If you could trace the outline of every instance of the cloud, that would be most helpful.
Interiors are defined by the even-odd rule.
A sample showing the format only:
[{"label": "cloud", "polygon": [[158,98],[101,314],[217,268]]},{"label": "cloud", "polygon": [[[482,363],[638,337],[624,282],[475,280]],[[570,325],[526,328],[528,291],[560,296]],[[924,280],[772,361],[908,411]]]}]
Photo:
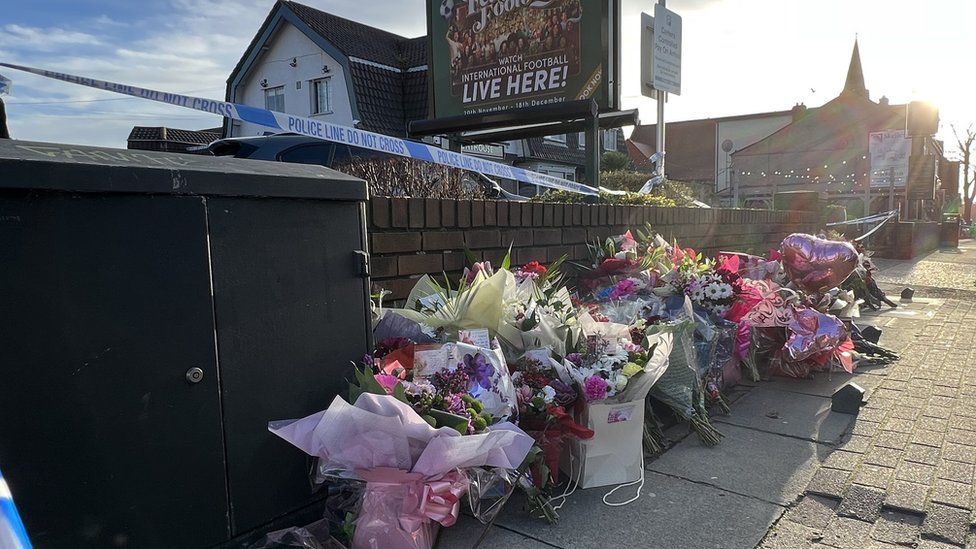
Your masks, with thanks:
[{"label": "cloud", "polygon": [[22,49],[31,49],[37,51],[55,51],[66,46],[96,46],[102,44],[101,40],[94,35],[83,32],[79,32],[56,27],[45,28],[25,26],[17,24],[8,24],[3,26],[2,33],[0,33],[0,47],[6,47]]},{"label": "cloud", "polygon": [[[269,0],[168,0],[156,14],[127,20],[96,14],[43,28],[16,22],[4,26],[6,37],[0,36],[0,60],[159,90],[193,94],[211,98],[223,98],[226,79],[275,3]],[[137,100],[114,101],[119,97],[111,93],[10,71],[15,93],[8,103],[11,131],[22,138],[123,147],[132,125],[162,125],[194,129],[219,125],[220,118],[171,106]],[[344,0],[301,0],[310,6],[407,36],[416,36],[425,33],[424,0],[361,2],[353,5]]]}]

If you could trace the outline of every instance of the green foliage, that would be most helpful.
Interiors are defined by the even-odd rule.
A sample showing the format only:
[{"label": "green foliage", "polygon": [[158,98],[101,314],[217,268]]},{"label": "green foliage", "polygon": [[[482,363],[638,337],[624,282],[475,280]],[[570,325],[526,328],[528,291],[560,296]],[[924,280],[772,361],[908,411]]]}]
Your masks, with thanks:
[{"label": "green foliage", "polygon": [[[601,192],[597,203],[606,204],[633,205],[640,205],[670,207],[690,205],[690,200],[677,201],[672,198],[658,194],[642,195],[632,192],[628,192],[623,195]],[[592,200],[584,195],[567,191],[550,190],[532,198],[531,202],[578,203],[588,203]]]},{"label": "green foliage", "polygon": [[604,153],[601,159],[601,166],[603,170],[612,172],[622,170],[627,170],[631,169],[631,160],[627,154],[620,152],[609,151]]},{"label": "green foliage", "polygon": [[865,215],[864,210],[864,202],[860,200],[852,200],[847,203],[846,207],[847,219],[854,219],[862,217]]},{"label": "green foliage", "polygon": [[631,170],[606,170],[601,172],[600,177],[600,185],[610,189],[637,192],[646,182],[652,176],[648,173]]},{"label": "green foliage", "polygon": [[842,221],[846,221],[847,217],[847,209],[844,205],[838,204],[827,204],[821,212],[821,223],[828,223]]},{"label": "green foliage", "polygon": [[[387,394],[383,388],[375,378],[370,368],[367,366],[360,367],[354,364],[354,371],[355,381],[349,383],[349,403],[355,403],[359,396],[364,393],[383,395]],[[406,401],[405,397],[400,400]]]},{"label": "green foliage", "polygon": [[969,228],[970,237],[976,239],[976,224],[972,224]]},{"label": "green foliage", "polygon": [[952,199],[946,203],[944,208],[943,213],[956,214],[960,213],[962,203],[961,198],[957,196]]}]

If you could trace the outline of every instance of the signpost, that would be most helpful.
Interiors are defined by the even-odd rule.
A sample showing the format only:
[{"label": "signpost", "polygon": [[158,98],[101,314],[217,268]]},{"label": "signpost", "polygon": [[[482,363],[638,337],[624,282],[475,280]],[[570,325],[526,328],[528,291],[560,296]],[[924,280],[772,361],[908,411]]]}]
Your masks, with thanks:
[{"label": "signpost", "polygon": [[869,135],[869,149],[871,173],[870,178],[870,188],[888,188],[888,210],[894,209],[896,187],[904,188],[907,182],[909,170],[909,160],[911,155],[912,139],[907,137],[904,130],[872,132]]},{"label": "signpost", "polygon": [[681,46],[682,30],[681,17],[666,8],[663,0],[655,5],[654,26],[654,38],[652,54],[653,60],[653,86],[656,91],[681,95]]},{"label": "signpost", "polygon": [[641,67],[642,94],[657,100],[656,146],[657,159],[655,169],[659,177],[665,177],[665,134],[664,105],[670,92],[680,96],[681,88],[681,58],[682,24],[680,16],[666,8],[664,0],[655,5],[654,17],[642,12]]},{"label": "signpost", "polygon": [[871,188],[896,187],[905,187],[908,174],[912,140],[906,137],[904,130],[870,132],[869,136],[869,149],[871,173],[870,184]]}]

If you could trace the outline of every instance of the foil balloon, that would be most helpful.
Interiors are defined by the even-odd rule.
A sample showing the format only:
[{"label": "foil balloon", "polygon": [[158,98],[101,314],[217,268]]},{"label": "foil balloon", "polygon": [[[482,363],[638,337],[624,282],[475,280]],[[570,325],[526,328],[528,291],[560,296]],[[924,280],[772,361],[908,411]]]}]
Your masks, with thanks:
[{"label": "foil balloon", "polygon": [[807,308],[796,308],[794,319],[788,327],[792,333],[784,348],[790,359],[798,361],[804,360],[822,352],[835,349],[850,337],[844,324],[837,317]]},{"label": "foil balloon", "polygon": [[808,292],[822,292],[838,286],[854,271],[858,262],[858,253],[850,243],[822,239],[808,234],[793,233],[783,240],[781,247],[783,265],[791,281],[798,287]]}]

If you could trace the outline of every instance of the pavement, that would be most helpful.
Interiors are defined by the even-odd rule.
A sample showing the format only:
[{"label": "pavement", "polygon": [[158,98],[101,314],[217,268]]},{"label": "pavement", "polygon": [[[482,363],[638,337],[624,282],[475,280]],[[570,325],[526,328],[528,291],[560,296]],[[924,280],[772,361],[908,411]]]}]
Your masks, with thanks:
[{"label": "pavement", "polygon": [[[626,547],[763,549],[825,547],[848,549],[908,546],[925,548],[976,547],[971,531],[976,503],[973,481],[976,473],[976,376],[967,376],[976,338],[976,243],[964,240],[958,253],[936,252],[910,262],[879,261],[880,279],[895,301],[905,284],[918,288],[915,299],[896,308],[864,314],[860,322],[883,328],[881,344],[900,352],[902,359],[889,367],[859,369],[853,373],[818,374],[811,380],[780,378],[737,386],[730,394],[732,414],[711,418],[725,437],[717,447],[705,447],[681,425],[666,433],[674,443],[662,456],[645,464],[646,476],[641,498],[624,507],[609,507],[601,501],[609,488],[579,490],[568,499],[555,526],[528,516],[519,497],[513,497],[483,541],[483,547],[552,548]],[[473,518],[463,515],[455,526],[442,530],[437,548],[472,548],[485,528]],[[866,390],[866,404],[856,417],[830,411],[830,395],[851,380]]]},{"label": "pavement", "polygon": [[881,286],[895,294],[905,286],[916,287],[918,299],[894,309],[866,315],[861,321],[883,328],[881,343],[902,353],[898,363],[870,374],[880,377],[848,434],[823,462],[799,500],[784,513],[760,544],[761,549],[824,547],[849,548],[917,547],[926,548],[976,547],[973,528],[976,517],[976,493],[973,482],[976,471],[976,377],[969,372],[976,356],[976,245],[970,240],[961,242],[958,250],[940,250],[912,261],[879,260]]}]

